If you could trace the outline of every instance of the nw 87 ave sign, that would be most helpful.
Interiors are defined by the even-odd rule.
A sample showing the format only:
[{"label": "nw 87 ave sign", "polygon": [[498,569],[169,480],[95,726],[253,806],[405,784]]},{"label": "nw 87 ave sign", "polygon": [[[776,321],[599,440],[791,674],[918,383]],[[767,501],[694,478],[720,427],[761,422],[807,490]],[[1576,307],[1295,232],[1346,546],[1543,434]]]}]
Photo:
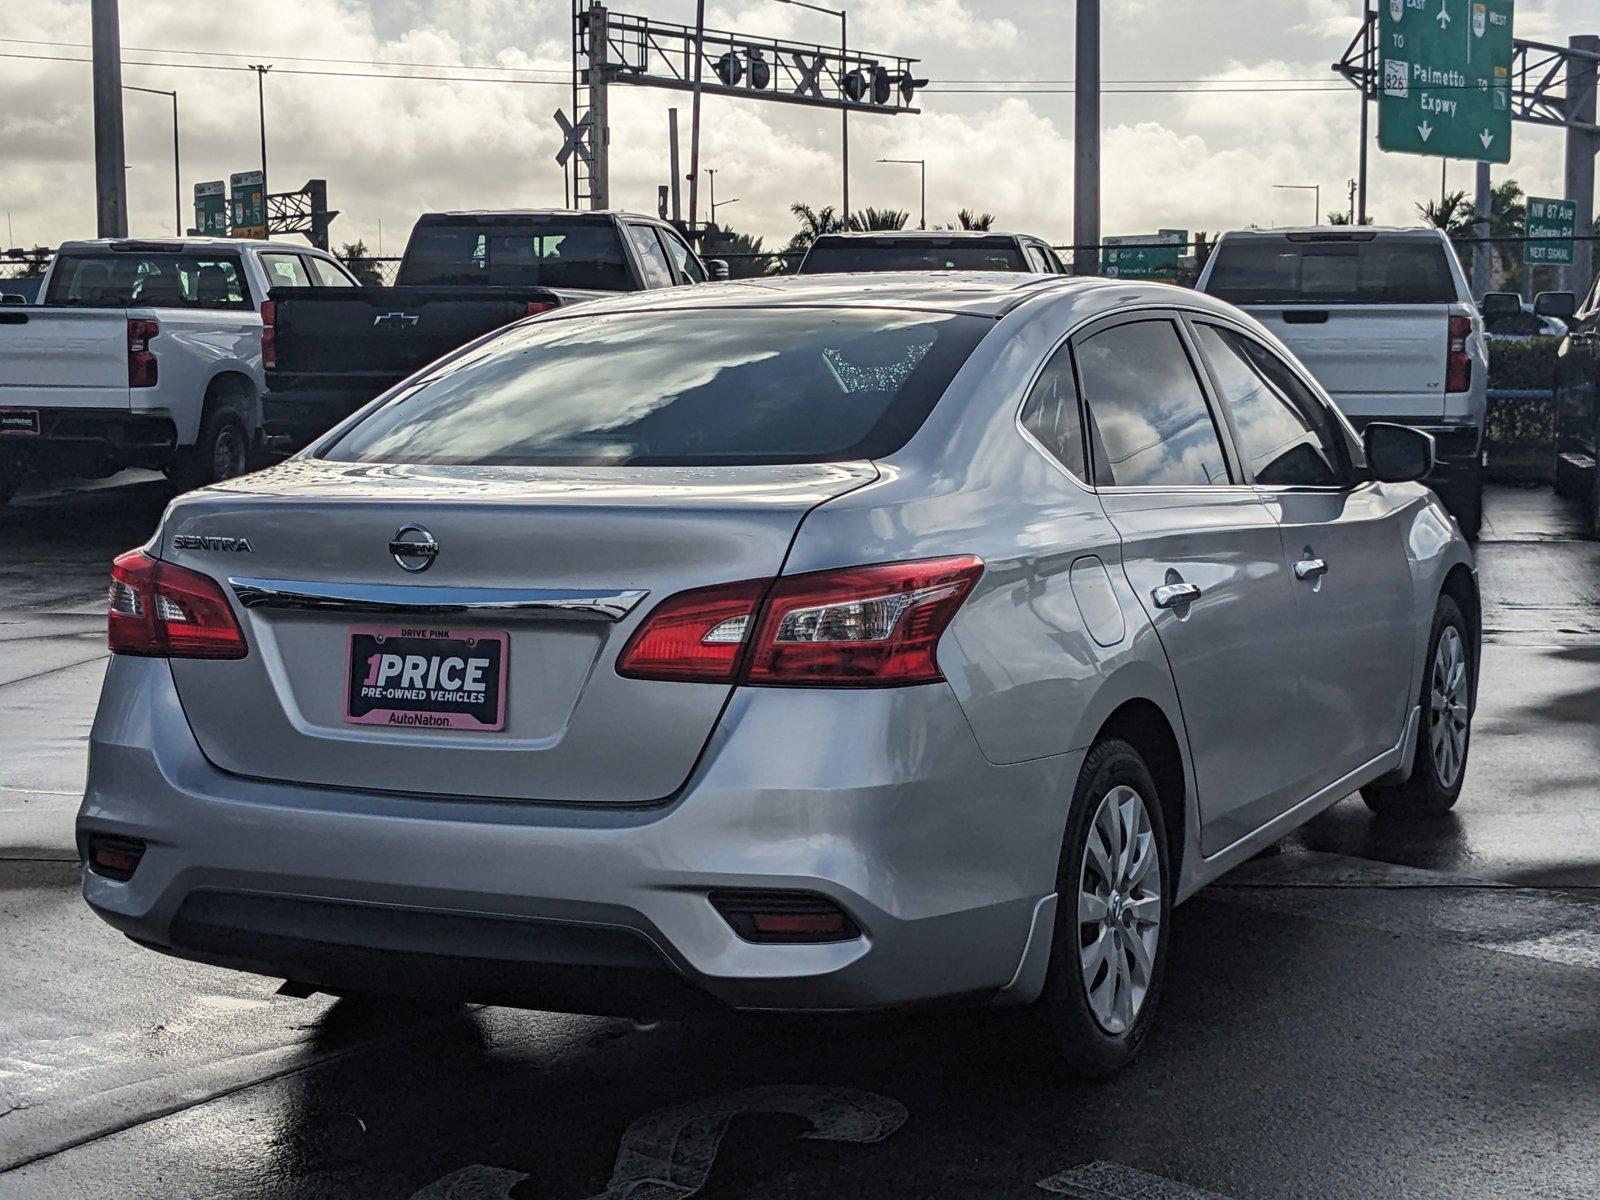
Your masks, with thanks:
[{"label": "nw 87 ave sign", "polygon": [[1504,163],[1509,161],[1511,136],[1511,68],[1513,56],[1513,0],[1382,0],[1379,22],[1379,145],[1386,150],[1443,157]]}]

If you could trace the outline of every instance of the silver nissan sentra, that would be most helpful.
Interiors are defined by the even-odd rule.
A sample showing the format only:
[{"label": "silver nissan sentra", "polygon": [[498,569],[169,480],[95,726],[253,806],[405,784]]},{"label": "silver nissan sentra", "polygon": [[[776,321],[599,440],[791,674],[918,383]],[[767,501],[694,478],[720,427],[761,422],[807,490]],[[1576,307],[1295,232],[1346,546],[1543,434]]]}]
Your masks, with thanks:
[{"label": "silver nissan sentra", "polygon": [[1136,1053],[1158,1007],[1174,903],[1355,790],[1382,816],[1442,815],[1461,791],[1477,680],[1480,602],[1471,551],[1422,479],[1433,462],[1428,434],[1378,423],[1357,434],[1278,340],[1225,302],[1163,285],[1023,275],[954,274],[769,280],[643,294],[557,311],[488,335],[408,380],[284,465],[174,500],[150,543],[117,559],[109,593],[111,649],[78,828],[88,904],[129,937],[179,956],[284,978],[297,989],[437,996],[565,1010],[665,1015],[706,1007],[852,1011],[947,997],[1036,1008],[1058,1058],[1086,1075],[1110,1072]]}]

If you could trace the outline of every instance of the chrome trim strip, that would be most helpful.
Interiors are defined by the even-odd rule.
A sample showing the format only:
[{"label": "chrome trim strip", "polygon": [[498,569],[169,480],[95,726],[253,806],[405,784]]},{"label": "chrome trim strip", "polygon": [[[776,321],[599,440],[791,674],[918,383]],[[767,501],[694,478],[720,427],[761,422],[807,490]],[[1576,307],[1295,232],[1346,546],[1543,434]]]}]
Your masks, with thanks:
[{"label": "chrome trim strip", "polygon": [[559,618],[622,620],[649,594],[646,590],[593,591],[589,590],[488,588],[383,584],[342,584],[236,577],[227,580],[242,606],[249,608],[413,615],[443,615],[484,612],[523,613]]}]

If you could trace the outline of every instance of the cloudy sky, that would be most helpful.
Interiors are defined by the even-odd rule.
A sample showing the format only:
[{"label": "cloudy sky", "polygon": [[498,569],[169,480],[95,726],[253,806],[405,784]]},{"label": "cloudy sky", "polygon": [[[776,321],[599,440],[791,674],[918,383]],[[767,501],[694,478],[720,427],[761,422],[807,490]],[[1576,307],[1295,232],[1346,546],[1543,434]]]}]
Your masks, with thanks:
[{"label": "cloudy sky", "polygon": [[[564,192],[553,109],[569,106],[569,0],[269,0],[255,4],[128,0],[121,4],[125,83],[180,91],[185,209],[191,184],[257,165],[256,80],[245,63],[274,62],[267,84],[269,167],[274,191],[320,176],[328,180],[337,238],[398,254],[418,212],[450,208],[560,205]],[[1104,97],[1104,230],[1107,234],[1305,222],[1311,214],[1311,194],[1274,190],[1273,183],[1321,184],[1323,209],[1342,208],[1356,167],[1358,102],[1328,69],[1359,26],[1358,0],[1104,0],[1104,79],[1123,93]],[[1029,90],[976,94],[935,89],[980,86],[956,80],[1061,81],[1071,78],[1074,0],[849,0],[852,46],[917,57],[935,86],[921,97],[922,115],[852,119],[852,204],[917,209],[916,168],[876,164],[877,157],[927,158],[929,222],[947,220],[962,206],[995,212],[1004,226],[1071,240],[1072,95]],[[0,219],[8,220],[7,247],[94,235],[93,150],[88,63],[89,36],[89,0],[0,0]],[[712,97],[705,100],[702,163],[716,169],[722,221],[780,244],[791,228],[790,202],[838,203],[838,116],[832,112]],[[666,167],[666,106],[682,106],[687,156],[687,96],[651,89],[613,88],[613,197],[618,205],[652,212]],[[171,107],[165,97],[130,93],[125,101],[132,233],[172,232]],[[836,35],[834,19],[770,0],[708,0],[708,26],[822,41]],[[1439,193],[1439,162],[1374,152],[1371,209],[1381,222],[1411,222],[1414,201]],[[1562,143],[1559,132],[1518,124],[1510,174],[1534,194],[1559,195]],[[1553,42],[1596,27],[1594,0],[1520,0],[1517,35]],[[694,0],[613,0],[613,10],[692,22]],[[1450,187],[1471,188],[1471,165],[1451,164]]]}]

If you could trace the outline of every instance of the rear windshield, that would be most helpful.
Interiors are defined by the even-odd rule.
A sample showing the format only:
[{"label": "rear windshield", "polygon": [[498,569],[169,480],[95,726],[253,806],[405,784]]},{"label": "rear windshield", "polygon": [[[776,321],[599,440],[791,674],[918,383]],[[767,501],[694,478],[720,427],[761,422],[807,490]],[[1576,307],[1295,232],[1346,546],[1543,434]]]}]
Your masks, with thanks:
[{"label": "rear windshield", "polygon": [[1236,304],[1398,304],[1451,303],[1458,298],[1443,244],[1418,238],[1313,242],[1256,238],[1223,240],[1216,250],[1205,292]]},{"label": "rear windshield", "polygon": [[612,224],[544,222],[521,226],[468,223],[418,227],[412,234],[397,282],[407,285],[474,284],[494,286],[540,286],[630,290],[634,286],[617,230]]},{"label": "rear windshield", "polygon": [[912,242],[878,244],[850,242],[820,242],[810,249],[799,273],[806,274],[946,270],[999,271],[1024,271],[1028,269],[1018,248],[1011,243],[935,245]]},{"label": "rear windshield", "polygon": [[243,282],[238,258],[232,256],[122,251],[58,255],[43,303],[54,305],[104,307],[151,306],[208,309],[250,309],[252,305]]},{"label": "rear windshield", "polygon": [[323,455],[333,461],[423,464],[669,466],[825,462],[882,457],[900,448],[923,422],[992,322],[981,317],[877,310],[764,310],[625,314],[538,320],[509,329],[425,377],[350,430]]}]

